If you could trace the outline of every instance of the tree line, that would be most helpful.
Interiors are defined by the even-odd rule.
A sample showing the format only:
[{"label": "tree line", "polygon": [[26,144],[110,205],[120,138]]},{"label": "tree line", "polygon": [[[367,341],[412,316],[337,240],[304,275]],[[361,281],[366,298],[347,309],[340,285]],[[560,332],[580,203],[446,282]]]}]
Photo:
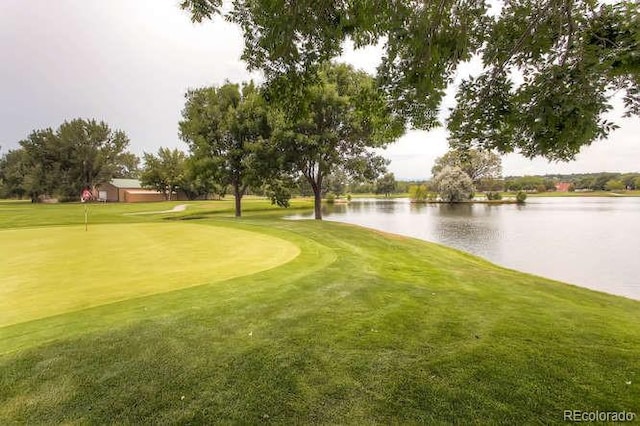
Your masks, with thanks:
[{"label": "tree line", "polygon": [[20,148],[3,155],[0,174],[4,195],[29,196],[34,201],[44,194],[75,198],[83,188],[92,188],[115,177],[132,177],[138,174],[144,186],[155,188],[169,195],[179,188],[193,196],[217,192],[222,195],[230,187],[235,199],[235,214],[240,217],[242,199],[249,188],[257,188],[279,205],[287,206],[295,182],[303,182],[311,188],[317,220],[321,218],[321,200],[331,174],[341,173],[352,179],[375,179],[385,170],[387,161],[369,150],[385,146],[405,132],[404,121],[391,110],[388,102],[376,88],[371,76],[348,65],[327,63],[317,71],[315,82],[304,85],[294,108],[280,97],[274,95],[274,87],[258,87],[252,82],[240,84],[227,83],[217,87],[208,87],[187,91],[179,129],[180,138],[188,144],[190,155],[162,147],[157,154],[144,153],[144,167],[138,171],[136,157],[127,152],[129,141],[123,132],[110,130],[105,123],[79,119],[64,123],[55,131],[48,129],[35,131],[20,143]]},{"label": "tree line", "polygon": [[[527,157],[540,156],[555,160],[572,160],[583,146],[607,137],[617,126],[606,117],[615,95],[622,94],[625,116],[640,115],[640,61],[637,54],[640,37],[640,11],[636,1],[553,0],[536,2],[517,0],[490,5],[487,1],[448,0],[436,2],[397,2],[385,0],[347,0],[343,1],[299,0],[293,5],[284,0],[256,1],[239,0],[229,4],[220,0],[182,0],[181,7],[189,12],[194,23],[221,16],[240,27],[244,35],[243,57],[249,69],[262,71],[268,83],[287,100],[289,108],[296,109],[304,98],[297,95],[310,82],[316,81],[318,67],[342,54],[345,42],[359,48],[374,45],[382,47],[382,59],[376,73],[375,85],[387,101],[391,110],[406,126],[427,130],[442,124],[437,119],[446,90],[455,80],[459,65],[474,58],[480,58],[484,69],[477,75],[464,78],[457,88],[456,103],[447,122],[451,146],[456,152],[493,151],[500,153],[520,152]],[[493,177],[479,182],[458,166],[444,168],[433,179],[439,182],[460,182],[469,178],[472,186],[499,185]],[[458,175],[456,179],[443,179],[451,174]]]},{"label": "tree line", "polygon": [[[604,2],[587,0],[535,2],[520,0],[506,2],[493,11],[485,1],[450,0],[432,3],[349,0],[339,1],[298,0],[293,8],[286,1],[236,1],[223,7],[221,0],[182,0],[181,5],[196,23],[222,15],[244,31],[243,59],[250,70],[261,70],[266,79],[262,88],[248,83],[198,89],[188,92],[179,134],[190,148],[188,159],[171,150],[145,155],[145,164],[171,163],[162,174],[143,169],[140,174],[143,181],[171,194],[172,188],[182,182],[194,193],[231,189],[236,199],[236,216],[241,214],[241,199],[252,186],[260,185],[276,204],[287,205],[293,181],[309,186],[315,201],[315,217],[321,219],[320,200],[333,174],[344,173],[354,180],[373,181],[385,168],[385,160],[371,151],[397,139],[407,128],[430,129],[440,124],[437,116],[447,87],[453,83],[459,64],[479,56],[484,64],[480,75],[465,78],[459,86],[455,106],[447,123],[452,148],[458,153],[478,151],[514,152],[560,160],[573,159],[582,147],[607,136],[617,126],[606,119],[615,92],[623,95],[625,115],[640,115],[640,61],[637,54],[640,29],[640,12],[635,1]],[[2,191],[36,198],[48,193],[71,197],[82,187],[90,187],[109,176],[133,176],[136,164],[126,149],[129,141],[121,131],[113,132],[102,122],[75,120],[53,129],[37,130],[2,158]],[[340,55],[347,40],[357,48],[382,44],[383,56],[375,77],[331,61]],[[496,178],[475,178],[459,164],[445,167],[433,179],[453,183],[467,176],[474,187],[496,184]],[[187,165],[183,175],[172,176],[176,164],[185,161]],[[444,172],[457,174],[460,179],[435,179]]]},{"label": "tree line", "polygon": [[556,184],[561,183],[569,183],[568,191],[599,191],[622,190],[636,190],[640,189],[640,173],[626,173],[602,172],[600,173],[564,174],[554,175],[511,177],[505,178],[504,183],[505,190],[510,191],[524,190],[542,192],[556,190]]},{"label": "tree line", "polygon": [[35,130],[20,142],[20,148],[8,152],[0,158],[0,195],[4,198],[16,197],[21,198],[28,197],[35,202],[46,196],[54,196],[64,200],[77,200],[82,190],[86,188],[94,188],[98,184],[116,178],[134,177],[138,171],[139,159],[133,154],[127,151],[130,141],[124,132],[110,129],[106,123],[93,120],[74,119],[63,123],[55,130],[50,128]]}]

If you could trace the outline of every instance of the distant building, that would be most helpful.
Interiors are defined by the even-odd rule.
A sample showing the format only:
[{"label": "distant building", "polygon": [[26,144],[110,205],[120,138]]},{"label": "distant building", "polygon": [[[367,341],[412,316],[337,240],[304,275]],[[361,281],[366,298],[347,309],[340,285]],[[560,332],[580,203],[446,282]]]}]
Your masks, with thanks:
[{"label": "distant building", "polygon": [[[161,192],[151,189],[142,188],[141,182],[137,179],[113,179],[109,182],[98,185],[98,200],[110,202],[142,202],[165,201],[165,195]],[[172,194],[171,199],[181,201],[189,199],[183,191],[179,191]]]},{"label": "distant building", "polygon": [[555,184],[556,191],[561,192],[569,192],[571,185],[571,183],[569,182],[560,182]]}]

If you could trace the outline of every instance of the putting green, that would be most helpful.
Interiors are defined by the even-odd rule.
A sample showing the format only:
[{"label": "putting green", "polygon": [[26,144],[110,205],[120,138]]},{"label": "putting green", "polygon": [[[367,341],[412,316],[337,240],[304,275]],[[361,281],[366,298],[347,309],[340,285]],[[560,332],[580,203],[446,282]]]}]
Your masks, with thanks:
[{"label": "putting green", "polygon": [[290,261],[299,254],[299,248],[291,242],[259,233],[222,227],[182,223],[170,223],[107,225],[91,226],[86,233],[83,226],[71,226],[5,230],[0,232],[0,326],[22,322],[131,298],[229,279],[262,271]]}]

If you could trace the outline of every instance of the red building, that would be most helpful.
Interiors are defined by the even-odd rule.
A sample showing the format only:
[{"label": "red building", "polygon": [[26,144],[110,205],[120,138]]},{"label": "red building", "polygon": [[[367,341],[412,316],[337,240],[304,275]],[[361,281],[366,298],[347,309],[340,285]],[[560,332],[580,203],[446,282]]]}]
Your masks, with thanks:
[{"label": "red building", "polygon": [[555,184],[556,191],[561,192],[569,192],[569,191],[571,184],[572,183],[566,182],[560,182]]}]

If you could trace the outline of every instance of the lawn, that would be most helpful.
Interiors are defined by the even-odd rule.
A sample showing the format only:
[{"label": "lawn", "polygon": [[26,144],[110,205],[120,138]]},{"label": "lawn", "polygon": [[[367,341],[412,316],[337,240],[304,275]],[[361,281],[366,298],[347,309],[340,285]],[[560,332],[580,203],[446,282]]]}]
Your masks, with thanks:
[{"label": "lawn", "polygon": [[0,275],[5,283],[0,290],[0,326],[42,318],[113,302],[191,286],[222,281],[239,276],[255,273],[289,261],[299,253],[297,246],[284,240],[258,233],[224,227],[204,226],[192,223],[144,223],[140,224],[92,225],[87,232],[83,225],[0,230]]},{"label": "lawn", "polygon": [[[294,245],[300,254],[279,266],[206,284],[141,296],[0,327],[0,424],[23,423],[400,423],[562,423],[564,410],[640,412],[640,303],[501,268],[472,256],[433,244],[337,223],[281,220],[278,210],[266,210],[264,201],[250,199],[244,219],[230,218],[231,204],[193,204],[175,220],[163,220],[171,214],[124,216],[133,206],[105,206],[99,221],[118,227],[184,227],[184,231],[250,233]],[[55,216],[66,231],[80,224],[73,214],[79,206],[24,206],[27,217],[11,218],[8,230],[52,229]],[[195,241],[190,249],[207,251]],[[136,207],[153,212],[153,204]]]}]

